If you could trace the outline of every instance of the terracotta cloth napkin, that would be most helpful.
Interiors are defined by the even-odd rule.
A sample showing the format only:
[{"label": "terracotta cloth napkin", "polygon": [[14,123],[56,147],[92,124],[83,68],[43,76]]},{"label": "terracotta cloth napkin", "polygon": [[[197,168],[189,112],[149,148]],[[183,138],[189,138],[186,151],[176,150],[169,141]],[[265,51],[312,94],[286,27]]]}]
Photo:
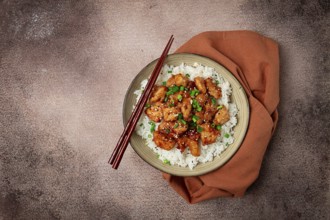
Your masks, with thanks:
[{"label": "terracotta cloth napkin", "polygon": [[186,200],[190,203],[197,203],[209,199],[225,196],[241,197],[258,176],[265,151],[273,133],[278,120],[278,116],[277,107],[279,103],[279,53],[277,43],[270,39],[250,31],[227,31],[225,32],[205,32],[195,36],[177,50],[176,53],[190,53],[197,54],[211,58],[224,66],[237,78],[244,88],[248,97],[250,108],[250,117],[249,126],[244,140],[241,146],[235,155],[222,167],[210,173],[196,177],[182,177],[174,176],[164,173],[163,176],[176,191]]}]

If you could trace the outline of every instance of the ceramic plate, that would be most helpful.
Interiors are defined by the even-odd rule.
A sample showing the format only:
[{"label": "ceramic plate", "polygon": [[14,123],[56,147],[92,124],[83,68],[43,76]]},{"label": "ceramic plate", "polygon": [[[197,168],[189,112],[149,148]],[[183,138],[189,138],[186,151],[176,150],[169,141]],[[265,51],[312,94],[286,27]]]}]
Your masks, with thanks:
[{"label": "ceramic plate", "polygon": [[[245,136],[249,120],[249,104],[244,90],[236,78],[224,67],[218,63],[208,58],[192,54],[172,54],[167,57],[164,64],[177,66],[183,63],[188,65],[192,65],[196,62],[206,66],[212,67],[228,81],[231,85],[232,89],[231,102],[236,103],[238,110],[237,119],[238,123],[234,128],[234,143],[228,146],[219,156],[215,157],[213,161],[204,164],[200,163],[192,170],[187,167],[180,167],[176,165],[167,165],[157,158],[157,155],[146,145],[146,141],[144,140],[134,132],[131,138],[130,143],[133,148],[140,157],[152,166],[164,172],[178,176],[193,176],[205,174],[218,168],[225,164],[236,152],[239,148]],[[126,124],[129,118],[136,100],[136,95],[134,95],[134,91],[140,88],[141,81],[148,78],[151,74],[158,60],[154,60],[139,72],[132,82],[126,94],[123,109],[123,116],[124,124]]]}]

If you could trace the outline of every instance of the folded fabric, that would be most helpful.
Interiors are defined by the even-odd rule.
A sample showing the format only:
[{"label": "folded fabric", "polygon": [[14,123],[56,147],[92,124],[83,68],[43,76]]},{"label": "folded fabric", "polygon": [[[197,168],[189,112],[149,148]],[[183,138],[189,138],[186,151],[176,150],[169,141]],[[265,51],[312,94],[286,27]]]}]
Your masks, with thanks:
[{"label": "folded fabric", "polygon": [[208,57],[227,68],[239,81],[245,89],[248,99],[250,107],[250,115],[249,126],[244,141],[234,156],[223,166],[216,170],[204,175],[196,177],[179,177],[163,173],[163,176],[176,191],[186,200],[190,203],[196,203],[213,198],[227,196],[242,197],[247,189],[258,177],[264,154],[276,126],[278,119],[277,107],[279,103],[279,53],[277,43],[272,40],[252,31],[228,31],[224,32],[205,32],[195,36],[177,50],[176,53],[192,53]]}]

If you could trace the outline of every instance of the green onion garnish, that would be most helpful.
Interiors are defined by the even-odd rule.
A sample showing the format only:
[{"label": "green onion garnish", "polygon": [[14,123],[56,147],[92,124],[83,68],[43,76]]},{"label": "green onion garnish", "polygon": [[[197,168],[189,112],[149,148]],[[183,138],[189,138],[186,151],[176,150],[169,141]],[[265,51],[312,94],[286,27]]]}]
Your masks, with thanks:
[{"label": "green onion garnish", "polygon": [[216,100],[213,96],[211,99],[213,105],[216,105]]},{"label": "green onion garnish", "polygon": [[195,122],[197,122],[199,119],[199,117],[195,115],[192,116],[192,121]]},{"label": "green onion garnish", "polygon": [[190,96],[193,97],[197,96],[199,94],[199,90],[195,89],[190,91]]},{"label": "green onion garnish", "polygon": [[214,122],[213,124],[212,122],[211,127],[214,128],[215,126]]},{"label": "green onion garnish", "polygon": [[222,127],[221,125],[217,125],[216,128],[216,129],[220,131]]},{"label": "green onion garnish", "polygon": [[172,70],[168,70],[169,75],[171,72],[172,74]]},{"label": "green onion garnish", "polygon": [[219,80],[215,80],[216,85],[218,85],[220,83]]},{"label": "green onion garnish", "polygon": [[171,165],[170,161],[166,159],[162,162],[165,164]]},{"label": "green onion garnish", "polygon": [[197,132],[199,132],[199,133],[203,131],[203,128],[199,126],[197,126]]},{"label": "green onion garnish", "polygon": [[220,105],[216,108],[219,110],[223,108],[223,107],[224,106]]},{"label": "green onion garnish", "polygon": [[162,82],[162,85],[165,86],[166,86],[166,81]]},{"label": "green onion garnish", "polygon": [[187,123],[185,120],[181,119],[178,120],[178,121],[183,124],[186,125]]},{"label": "green onion garnish", "polygon": [[180,86],[180,91],[184,91],[185,89],[185,87],[184,86]]},{"label": "green onion garnish", "polygon": [[178,115],[178,120],[183,119],[183,115],[184,114],[180,113]]},{"label": "green onion garnish", "polygon": [[147,108],[151,107],[152,106],[148,103],[144,106]]},{"label": "green onion garnish", "polygon": [[180,101],[181,103],[182,99],[182,95],[180,93],[177,97],[179,102]]},{"label": "green onion garnish", "polygon": [[150,132],[154,132],[155,130],[155,126],[156,126],[154,122],[150,121],[149,124],[151,125]]},{"label": "green onion garnish", "polygon": [[180,124],[176,123],[175,124],[173,127],[174,129],[178,127],[179,125]]},{"label": "green onion garnish", "polygon": [[190,75],[188,74],[185,75],[188,77],[190,77]]},{"label": "green onion garnish", "polygon": [[227,132],[224,136],[225,138],[229,138],[230,136]]},{"label": "green onion garnish", "polygon": [[148,134],[148,138],[152,138],[152,134]]}]

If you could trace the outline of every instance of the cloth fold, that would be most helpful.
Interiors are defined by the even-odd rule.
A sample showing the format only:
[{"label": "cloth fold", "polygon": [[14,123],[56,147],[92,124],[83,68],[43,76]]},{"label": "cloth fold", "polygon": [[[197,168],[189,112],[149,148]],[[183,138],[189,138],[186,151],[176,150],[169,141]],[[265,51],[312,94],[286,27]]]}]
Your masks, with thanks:
[{"label": "cloth fold", "polygon": [[192,53],[208,57],[219,63],[225,67],[239,80],[246,92],[250,106],[250,115],[249,126],[244,140],[241,146],[234,156],[223,166],[216,170],[204,175],[195,177],[179,177],[163,173],[163,176],[175,190],[179,194],[188,202],[194,204],[202,201],[219,197],[239,197],[243,196],[248,187],[255,181],[259,174],[260,169],[265,151],[275,129],[278,119],[277,107],[279,103],[279,53],[278,46],[276,42],[257,33],[250,31],[234,31],[216,32],[204,32],[192,38],[178,49],[175,53]]}]

